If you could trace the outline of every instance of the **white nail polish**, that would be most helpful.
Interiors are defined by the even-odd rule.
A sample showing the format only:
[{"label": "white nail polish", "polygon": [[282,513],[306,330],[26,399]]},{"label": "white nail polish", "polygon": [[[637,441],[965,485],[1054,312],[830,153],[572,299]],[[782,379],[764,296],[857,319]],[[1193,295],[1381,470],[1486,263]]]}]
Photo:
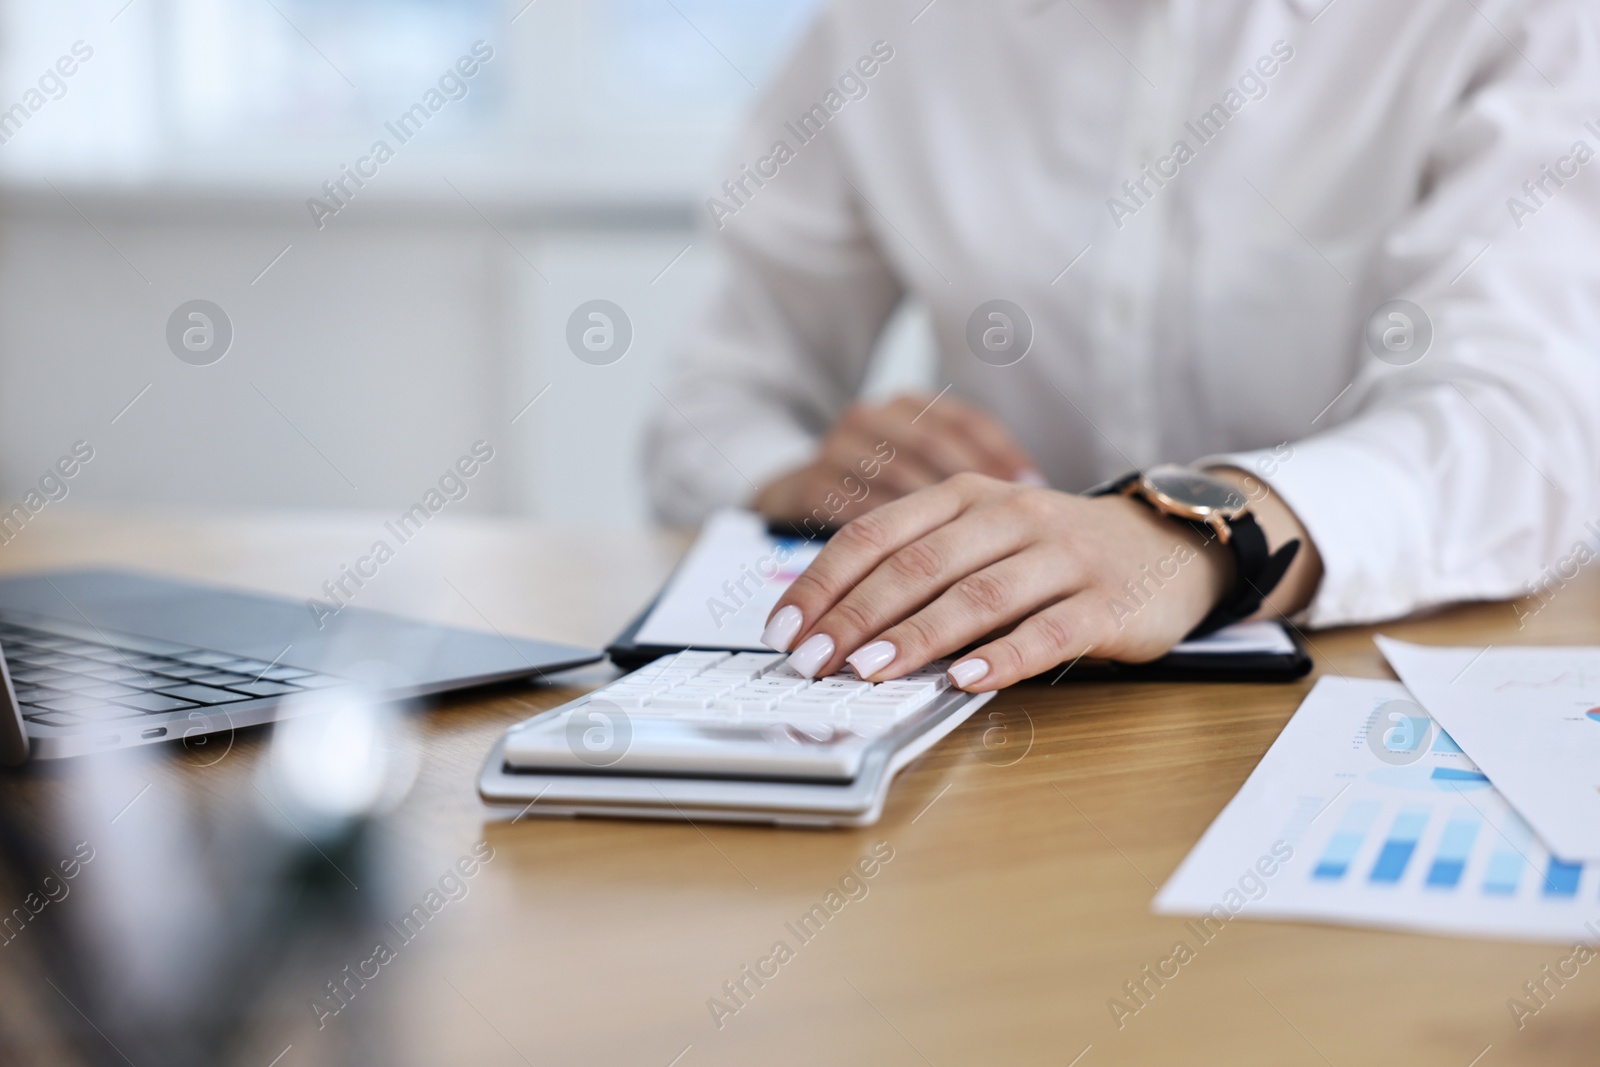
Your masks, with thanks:
[{"label": "white nail polish", "polygon": [[964,688],[981,680],[989,674],[990,666],[987,661],[980,658],[972,658],[957,663],[950,668],[948,672],[955,685],[960,688]]},{"label": "white nail polish", "polygon": [[861,678],[866,679],[890,665],[897,656],[897,649],[891,642],[879,640],[868,644],[847,657],[847,661]]},{"label": "white nail polish", "polygon": [[806,678],[812,678],[834,654],[835,646],[833,639],[825,634],[815,634],[804,642],[788,657],[787,664]]},{"label": "white nail polish", "polygon": [[793,605],[785,605],[769,621],[761,637],[762,643],[778,652],[786,652],[799,632],[803,622],[802,612]]}]

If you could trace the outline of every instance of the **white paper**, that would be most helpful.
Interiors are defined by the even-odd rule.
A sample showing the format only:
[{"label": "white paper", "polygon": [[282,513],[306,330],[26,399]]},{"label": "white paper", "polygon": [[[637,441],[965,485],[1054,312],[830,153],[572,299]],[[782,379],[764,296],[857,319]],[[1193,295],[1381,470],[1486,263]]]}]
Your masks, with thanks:
[{"label": "white paper", "polygon": [[1420,646],[1380,637],[1376,640],[1389,662],[1419,702],[1483,768],[1513,806],[1557,853],[1572,859],[1600,861],[1600,647],[1523,647],[1457,648]]},{"label": "white paper", "polygon": [[[772,537],[762,516],[743,510],[723,510],[712,515],[635,637],[637,644],[740,650],[766,650],[759,640],[767,617],[786,588],[815,558],[825,542]],[[1295,648],[1281,625],[1270,622],[1239,623],[1201,639],[1180,644],[1176,651],[1207,653],[1292,653]]]},{"label": "white paper", "polygon": [[1600,937],[1584,925],[1596,917],[1600,866],[1561,863],[1551,854],[1448,735],[1420,713],[1403,686],[1394,682],[1323,677],[1316,685],[1249,778],[1158,894],[1153,906],[1157,912],[1200,916],[1184,926],[1202,944],[1237,917],[1313,920],[1460,935],[1563,942]]},{"label": "white paper", "polygon": [[1282,625],[1275,622],[1262,620],[1237,623],[1199,639],[1182,642],[1172,650],[1180,653],[1280,654],[1292,654],[1296,649]]},{"label": "white paper", "polygon": [[773,538],[766,531],[766,520],[751,511],[726,510],[713,513],[634,639],[641,644],[740,650],[768,650],[759,642],[765,621],[781,594],[820,552],[823,542]]}]

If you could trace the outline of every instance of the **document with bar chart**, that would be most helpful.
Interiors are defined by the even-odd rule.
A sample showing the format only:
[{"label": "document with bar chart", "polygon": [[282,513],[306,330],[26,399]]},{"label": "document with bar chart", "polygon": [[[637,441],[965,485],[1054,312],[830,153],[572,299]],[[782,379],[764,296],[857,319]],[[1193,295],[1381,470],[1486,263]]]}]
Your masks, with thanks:
[{"label": "document with bar chart", "polygon": [[1569,863],[1552,855],[1480,771],[1398,682],[1324,678],[1318,682],[1251,776],[1157,895],[1153,908],[1159,913],[1197,915],[1212,929],[1233,918],[1301,919],[1461,935],[1560,942],[1600,936],[1600,864]]},{"label": "document with bar chart", "polygon": [[1419,703],[1450,732],[1479,763],[1507,799],[1550,846],[1569,858],[1600,861],[1600,647],[1430,647],[1377,637],[1377,645]]}]

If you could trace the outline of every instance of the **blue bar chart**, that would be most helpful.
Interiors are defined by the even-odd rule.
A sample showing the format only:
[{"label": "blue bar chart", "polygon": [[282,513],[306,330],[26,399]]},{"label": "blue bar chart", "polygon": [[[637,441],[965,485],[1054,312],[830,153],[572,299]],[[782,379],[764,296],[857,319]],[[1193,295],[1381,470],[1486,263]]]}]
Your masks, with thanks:
[{"label": "blue bar chart", "polygon": [[[1392,928],[1571,943],[1571,938],[1600,939],[1600,863],[1570,862],[1552,853],[1482,771],[1441,731],[1421,750],[1390,750],[1373,743],[1370,725],[1391,701],[1405,700],[1406,690],[1390,682],[1323,678],[1246,785],[1159,894],[1157,910],[1212,915],[1216,907],[1258,918],[1309,919]],[[1281,856],[1293,849],[1268,893],[1242,903],[1232,888],[1262,854]]]},{"label": "blue bar chart", "polygon": [[1482,889],[1486,894],[1505,897],[1513,896],[1519,887],[1526,862],[1524,857],[1533,840],[1533,834],[1520,819],[1512,819],[1501,827],[1501,839],[1496,842],[1491,853]]},{"label": "blue bar chart", "polygon": [[[1346,877],[1364,852],[1374,853],[1363,877],[1374,885],[1396,885],[1412,870],[1422,870],[1421,883],[1432,890],[1453,891],[1460,889],[1485,822],[1476,808],[1437,812],[1428,805],[1406,804],[1382,821],[1383,804],[1372,799],[1352,802],[1323,848],[1312,871],[1312,879],[1332,883]],[[1582,863],[1570,863],[1544,853],[1525,823],[1509,810],[1486,839],[1489,851],[1481,872],[1478,888],[1487,896],[1515,896],[1536,852],[1543,858],[1538,891],[1548,898],[1571,898],[1577,896],[1583,871]],[[1413,865],[1431,825],[1443,823],[1433,842],[1431,858]],[[1382,839],[1370,846],[1374,829],[1385,828]]]},{"label": "blue bar chart", "polygon": [[1429,810],[1424,807],[1408,807],[1401,810],[1396,816],[1369,875],[1370,880],[1377,883],[1397,883],[1404,873],[1416,849],[1419,839],[1429,820]]},{"label": "blue bar chart", "polygon": [[1453,889],[1459,884],[1481,825],[1477,813],[1453,815],[1446,826],[1426,878],[1426,886],[1442,889]]},{"label": "blue bar chart", "polygon": [[1336,880],[1343,877],[1364,842],[1369,831],[1381,808],[1379,803],[1372,801],[1351,804],[1313,871],[1313,877],[1326,880]]},{"label": "blue bar chart", "polygon": [[1572,897],[1576,896],[1583,864],[1564,862],[1552,856],[1549,860],[1549,864],[1545,878],[1543,889],[1544,895],[1552,897]]}]

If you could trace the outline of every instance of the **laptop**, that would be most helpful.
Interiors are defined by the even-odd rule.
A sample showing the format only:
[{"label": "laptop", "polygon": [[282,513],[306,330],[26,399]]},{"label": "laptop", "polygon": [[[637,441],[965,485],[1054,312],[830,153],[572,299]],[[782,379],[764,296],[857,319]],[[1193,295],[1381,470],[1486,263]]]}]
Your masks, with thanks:
[{"label": "laptop", "polygon": [[74,570],[0,579],[0,763],[10,765],[199,737],[265,723],[314,705],[310,693],[360,684],[365,694],[387,702],[538,676],[596,662],[601,651],[432,624],[353,606],[319,617],[305,603],[120,570]]}]

